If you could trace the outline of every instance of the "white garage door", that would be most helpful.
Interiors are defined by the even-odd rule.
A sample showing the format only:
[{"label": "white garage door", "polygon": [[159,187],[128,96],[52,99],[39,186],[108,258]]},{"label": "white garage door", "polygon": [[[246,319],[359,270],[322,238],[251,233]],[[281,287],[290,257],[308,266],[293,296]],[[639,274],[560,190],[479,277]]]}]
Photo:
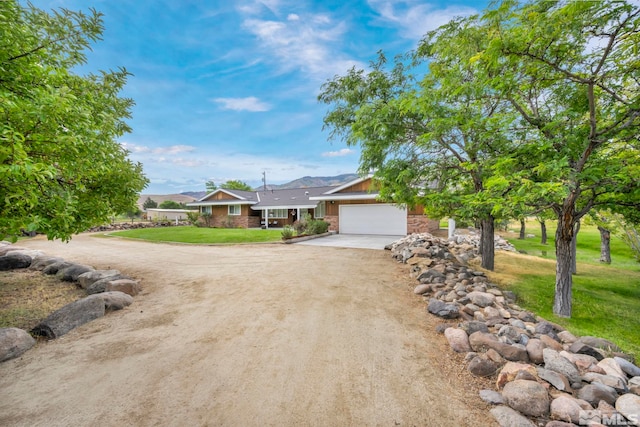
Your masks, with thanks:
[{"label": "white garage door", "polygon": [[406,210],[390,204],[363,204],[361,205],[341,205],[339,208],[339,232],[343,234],[363,234],[386,235],[407,235],[407,214]]}]

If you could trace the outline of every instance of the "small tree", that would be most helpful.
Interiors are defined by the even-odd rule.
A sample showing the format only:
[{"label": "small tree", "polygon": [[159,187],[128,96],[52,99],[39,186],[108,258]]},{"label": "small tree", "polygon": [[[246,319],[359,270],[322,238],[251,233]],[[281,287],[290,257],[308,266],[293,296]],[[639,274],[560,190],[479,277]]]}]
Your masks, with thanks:
[{"label": "small tree", "polygon": [[149,197],[147,197],[147,198],[143,204],[143,208],[146,210],[147,209],[153,209],[158,207],[158,203]]},{"label": "small tree", "polygon": [[159,206],[160,209],[184,209],[184,205],[178,202],[170,200],[166,200],[162,202],[161,202]]},{"label": "small tree", "polygon": [[229,180],[219,186],[221,188],[233,190],[252,191],[252,188],[246,183],[242,181],[238,180]]},{"label": "small tree", "polygon": [[210,193],[214,191],[219,188],[218,187],[213,180],[208,180],[205,184],[205,186],[207,193]]}]

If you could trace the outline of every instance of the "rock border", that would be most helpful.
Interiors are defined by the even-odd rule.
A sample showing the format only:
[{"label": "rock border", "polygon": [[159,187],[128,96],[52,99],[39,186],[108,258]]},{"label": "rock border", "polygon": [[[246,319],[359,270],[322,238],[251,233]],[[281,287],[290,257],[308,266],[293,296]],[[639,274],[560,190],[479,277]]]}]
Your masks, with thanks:
[{"label": "rock border", "polygon": [[[632,356],[623,353],[615,343],[601,338],[585,336],[578,338],[562,327],[523,309],[516,304],[516,295],[490,282],[484,273],[469,266],[468,261],[478,256],[479,235],[457,236],[447,240],[425,233],[410,235],[387,246],[395,260],[411,267],[409,275],[418,282],[413,292],[423,297],[427,305],[426,311],[448,321],[437,326],[436,330],[444,335],[453,351],[465,354],[466,367],[473,375],[495,379],[495,390],[480,390],[480,398],[494,407],[490,411],[500,426],[538,426],[555,427],[585,425],[640,425],[640,371]],[[496,250],[515,250],[507,241],[496,236]]]},{"label": "rock border", "polygon": [[115,270],[97,270],[90,266],[69,262],[61,258],[46,255],[40,251],[26,249],[3,241],[0,245],[0,270],[5,271],[24,269],[40,271],[44,274],[54,275],[61,281],[73,282],[79,287],[86,290],[88,296],[68,304],[53,312],[29,331],[16,328],[0,328],[0,363],[20,356],[37,344],[34,336],[49,339],[55,339],[84,324],[101,317],[112,311],[123,309],[133,303],[133,297],[142,290],[139,282]]}]

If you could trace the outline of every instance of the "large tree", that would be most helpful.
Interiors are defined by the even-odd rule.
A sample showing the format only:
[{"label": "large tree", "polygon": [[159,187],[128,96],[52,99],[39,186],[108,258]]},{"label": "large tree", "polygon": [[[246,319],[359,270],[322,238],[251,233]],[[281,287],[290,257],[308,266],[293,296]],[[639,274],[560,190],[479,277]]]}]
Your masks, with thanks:
[{"label": "large tree", "polygon": [[[492,177],[492,165],[497,157],[511,146],[509,131],[512,115],[506,102],[487,92],[485,71],[469,60],[483,49],[487,38],[478,28],[476,17],[453,21],[435,31],[428,33],[415,52],[397,59],[391,72],[385,71],[386,59],[382,54],[368,72],[352,69],[344,76],[339,76],[323,85],[320,100],[334,106],[325,117],[325,125],[333,129],[333,136],[343,136],[350,145],[360,144],[362,148],[360,171],[374,170],[382,198],[397,203],[422,204],[430,216],[450,216],[479,223],[481,227],[481,243],[482,267],[494,269],[494,220],[507,212],[501,195],[489,193],[485,185]],[[413,74],[425,69],[425,64],[429,65],[429,72],[418,78]],[[407,58],[411,59],[411,67],[406,67]]]},{"label": "large tree", "polygon": [[118,96],[129,74],[123,69],[82,76],[73,71],[85,61],[84,50],[100,38],[103,28],[100,14],[93,10],[88,14],[62,9],[48,13],[30,6],[24,7],[15,0],[6,0],[0,2],[0,192],[0,238],[16,236],[21,229],[41,231],[49,237],[67,240],[74,234],[99,223],[106,222],[111,215],[129,211],[135,203],[139,193],[147,184],[140,164],[132,163],[116,139],[130,130],[125,120],[129,118],[133,100]]},{"label": "large tree", "polygon": [[237,190],[252,191],[252,188],[246,183],[240,180],[228,180],[220,185],[220,188],[233,190]]},{"label": "large tree", "polygon": [[543,1],[539,0],[522,5],[515,1],[505,1],[484,15],[492,44],[476,59],[484,62],[488,68],[499,67],[502,75],[488,83],[518,111],[524,125],[529,126],[535,134],[510,158],[504,160],[502,171],[515,189],[513,196],[553,210],[558,221],[556,236],[556,254],[557,262],[554,313],[565,318],[571,316],[573,251],[572,246],[581,219],[593,208],[608,208],[615,212],[622,207],[640,207],[640,186],[638,134],[640,130],[640,62],[638,58],[640,42],[640,8],[623,1]]}]

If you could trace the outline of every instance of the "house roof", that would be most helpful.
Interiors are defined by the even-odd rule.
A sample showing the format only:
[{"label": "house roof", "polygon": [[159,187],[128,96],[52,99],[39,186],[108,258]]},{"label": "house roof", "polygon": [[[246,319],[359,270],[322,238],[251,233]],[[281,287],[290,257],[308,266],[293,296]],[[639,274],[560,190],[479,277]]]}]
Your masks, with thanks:
[{"label": "house roof", "polygon": [[324,187],[314,187],[286,189],[259,191],[256,193],[259,199],[258,203],[252,206],[252,209],[257,210],[269,208],[275,209],[292,208],[313,208],[317,207],[317,201],[311,201],[311,196],[319,195],[334,188],[333,186],[326,186]]}]

